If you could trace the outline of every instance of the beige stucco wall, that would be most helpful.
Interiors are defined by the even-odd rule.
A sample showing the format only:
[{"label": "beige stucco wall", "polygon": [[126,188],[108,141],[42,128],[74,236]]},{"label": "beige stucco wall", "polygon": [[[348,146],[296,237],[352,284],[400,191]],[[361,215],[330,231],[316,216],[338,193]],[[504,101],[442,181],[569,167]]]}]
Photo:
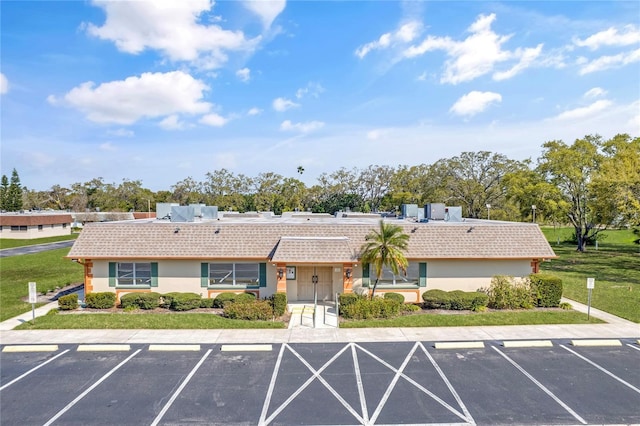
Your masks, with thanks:
[{"label": "beige stucco wall", "polygon": [[68,224],[65,228],[61,224],[53,225],[42,225],[42,230],[38,230],[38,225],[34,225],[28,226],[26,231],[12,231],[11,226],[3,225],[0,234],[0,238],[13,239],[30,239],[51,237],[69,235],[71,234],[71,228]]},{"label": "beige stucco wall", "polygon": [[427,262],[427,285],[424,291],[432,289],[474,291],[481,287],[487,288],[491,282],[491,278],[496,275],[504,275],[516,277],[525,277],[532,273],[531,260],[481,260],[477,261],[467,260],[439,260]]}]

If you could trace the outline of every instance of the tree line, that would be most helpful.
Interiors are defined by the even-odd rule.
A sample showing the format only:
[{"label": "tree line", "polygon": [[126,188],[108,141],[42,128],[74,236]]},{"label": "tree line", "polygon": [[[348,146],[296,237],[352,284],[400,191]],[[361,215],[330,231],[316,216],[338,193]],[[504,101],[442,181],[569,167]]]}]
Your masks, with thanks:
[{"label": "tree line", "polygon": [[[143,187],[142,181],[125,179],[118,184],[105,182],[101,177],[66,187],[54,185],[48,191],[38,191],[21,188],[21,205],[16,209],[14,179],[19,184],[17,171],[8,186],[5,175],[2,181],[2,208],[6,210],[33,209],[54,209],[78,211],[146,211],[158,202],[173,202],[183,204],[199,203],[218,206],[221,211],[272,211],[277,214],[287,211],[308,211],[331,214],[340,210],[364,212],[397,212],[402,204],[446,203],[451,206],[462,206],[465,217],[517,221],[535,221],[539,223],[570,224],[576,229],[576,237],[580,251],[607,226],[640,226],[640,138],[621,133],[607,140],[597,135],[588,135],[569,144],[557,139],[542,144],[542,153],[535,162],[531,160],[517,161],[500,154],[486,151],[468,152],[430,164],[389,166],[373,165],[363,168],[344,168],[321,174],[314,185],[308,187],[299,179],[268,171],[251,177],[224,169],[208,172],[201,182],[189,176],[167,189],[155,192]],[[305,171],[302,167],[297,167],[299,175]]]}]

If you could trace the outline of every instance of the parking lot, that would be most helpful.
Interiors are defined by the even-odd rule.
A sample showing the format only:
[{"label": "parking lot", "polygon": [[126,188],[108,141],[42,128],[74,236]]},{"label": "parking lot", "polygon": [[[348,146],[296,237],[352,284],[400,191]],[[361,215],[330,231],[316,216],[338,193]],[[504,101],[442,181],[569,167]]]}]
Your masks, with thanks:
[{"label": "parking lot", "polygon": [[498,342],[484,342],[481,348],[436,349],[433,342],[293,344],[235,346],[231,345],[60,345],[43,352],[30,352],[34,347],[18,348],[4,347],[1,357],[0,416],[3,425],[143,425],[226,424],[268,425],[315,424],[339,425],[447,424],[640,424],[640,347],[637,341],[622,339],[619,346],[591,347],[572,346],[569,341],[554,340],[549,347],[509,348]]}]

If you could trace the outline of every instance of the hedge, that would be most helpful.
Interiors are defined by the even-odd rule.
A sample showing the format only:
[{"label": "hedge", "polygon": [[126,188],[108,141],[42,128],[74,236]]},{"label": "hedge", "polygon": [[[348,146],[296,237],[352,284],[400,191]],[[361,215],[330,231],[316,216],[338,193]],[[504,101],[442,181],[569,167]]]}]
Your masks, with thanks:
[{"label": "hedge", "polygon": [[398,303],[403,304],[405,300],[404,295],[400,294],[401,293],[385,292],[383,297],[386,299],[396,300]]},{"label": "hedge", "polygon": [[202,298],[200,301],[200,308],[213,308],[214,303],[215,299],[209,298]]},{"label": "hedge", "polygon": [[341,313],[344,318],[361,320],[362,319],[392,318],[398,315],[400,311],[401,305],[397,300],[380,298],[369,299],[365,297],[359,297],[353,303],[349,303],[341,307]]},{"label": "hedge", "polygon": [[215,308],[223,308],[227,302],[232,302],[243,301],[248,302],[255,301],[256,297],[254,293],[242,293],[238,294],[234,293],[221,293],[214,299],[213,306]]},{"label": "hedge", "polygon": [[285,314],[287,305],[287,298],[286,293],[275,293],[268,299],[272,307],[274,316],[279,317]]},{"label": "hedge", "polygon": [[244,301],[227,302],[224,306],[224,316],[231,319],[250,320],[269,320],[273,318],[273,311],[271,304],[268,300],[261,300],[259,301],[255,300],[250,302]]},{"label": "hedge", "polygon": [[355,293],[343,293],[339,295],[339,303],[341,311],[344,307],[345,307],[354,303],[359,300],[363,299],[367,299],[367,297],[363,295],[359,295]]},{"label": "hedge", "polygon": [[163,295],[153,292],[144,292],[140,293],[130,293],[123,295],[120,299],[120,303],[122,308],[137,308],[147,310],[158,308],[160,306],[161,298],[163,298]]},{"label": "hedge", "polygon": [[516,280],[512,277],[506,276],[493,276],[491,284],[487,292],[489,299],[488,306],[493,309],[532,309],[535,305],[535,299],[530,280]]},{"label": "hedge", "polygon": [[58,298],[58,306],[59,310],[73,310],[78,308],[78,293],[72,293]]},{"label": "hedge", "polygon": [[99,292],[97,293],[89,293],[85,295],[85,303],[87,308],[100,309],[109,309],[115,306],[116,298],[116,294],[112,292]]},{"label": "hedge", "polygon": [[537,273],[530,275],[532,289],[536,298],[536,306],[541,307],[559,307],[563,290],[562,278],[549,274]]},{"label": "hedge", "polygon": [[488,301],[488,297],[485,293],[479,292],[465,292],[460,290],[456,290],[448,292],[441,290],[435,289],[424,292],[422,296],[424,302],[422,306],[426,309],[461,310],[477,310],[487,306]]},{"label": "hedge", "polygon": [[170,309],[176,311],[185,311],[199,308],[201,304],[201,295],[194,293],[178,293],[173,296],[170,306]]}]

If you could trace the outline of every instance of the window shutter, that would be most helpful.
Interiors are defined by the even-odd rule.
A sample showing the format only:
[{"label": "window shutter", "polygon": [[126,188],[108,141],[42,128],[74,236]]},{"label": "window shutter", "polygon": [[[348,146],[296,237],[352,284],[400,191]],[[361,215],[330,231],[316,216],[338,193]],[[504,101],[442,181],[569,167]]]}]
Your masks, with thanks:
[{"label": "window shutter", "polygon": [[201,263],[201,287],[208,287],[209,279],[209,264],[207,263]]},{"label": "window shutter", "polygon": [[259,286],[262,287],[267,287],[267,280],[266,263],[260,263],[259,266]]},{"label": "window shutter", "polygon": [[158,287],[158,263],[156,262],[151,262],[151,281],[150,286],[153,287]]},{"label": "window shutter", "polygon": [[116,263],[114,262],[109,262],[109,287],[115,287],[116,285]]},{"label": "window shutter", "polygon": [[422,287],[426,287],[427,275],[427,264],[423,262],[419,263],[419,286]]},{"label": "window shutter", "polygon": [[362,286],[365,287],[369,287],[370,283],[370,281],[369,264],[364,264],[363,262],[362,267]]}]

